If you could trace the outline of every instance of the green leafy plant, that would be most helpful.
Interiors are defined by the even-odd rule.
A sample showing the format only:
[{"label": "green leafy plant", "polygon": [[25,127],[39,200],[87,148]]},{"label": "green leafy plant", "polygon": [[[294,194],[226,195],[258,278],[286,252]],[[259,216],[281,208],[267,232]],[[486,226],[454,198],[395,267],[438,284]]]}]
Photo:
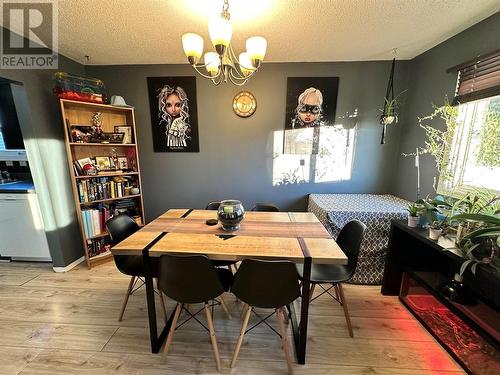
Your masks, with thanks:
[{"label": "green leafy plant", "polygon": [[412,203],[408,205],[407,211],[408,211],[410,216],[415,217],[417,217],[419,213],[419,208],[415,202]]},{"label": "green leafy plant", "polygon": [[404,90],[391,100],[384,96],[384,107],[378,110],[382,113],[379,118],[380,124],[384,125],[388,125],[394,123],[392,122],[398,123],[398,110],[400,105],[399,98],[402,94],[406,92],[406,90]]},{"label": "green leafy plant", "polygon": [[[500,239],[500,215],[486,212],[482,213],[481,212],[471,213],[470,212],[457,214],[450,218],[450,221],[470,225],[473,229],[462,237],[458,239],[455,250],[458,250],[459,254],[465,259],[461,266],[459,274],[462,275],[470,264],[471,271],[474,275],[478,264],[489,264],[494,268],[498,269],[500,265],[499,257]],[[487,211],[486,207],[482,209]]]},{"label": "green leafy plant", "polygon": [[477,165],[487,167],[500,167],[500,142],[497,141],[500,139],[500,99],[490,101],[484,117],[484,123],[481,129],[479,150],[477,156]]},{"label": "green leafy plant", "polygon": [[424,217],[428,223],[432,223],[437,220],[437,205],[435,205],[434,201],[428,197],[424,199],[420,199],[416,201],[417,207],[419,208],[419,212],[420,216]]},{"label": "green leafy plant", "polygon": [[[445,97],[444,103],[441,107],[433,105],[434,111],[428,116],[418,118],[419,125],[425,132],[426,137],[425,142],[425,147],[418,148],[418,155],[429,154],[434,158],[436,167],[440,175],[447,179],[453,178],[452,171],[447,170],[448,160],[450,153],[453,135],[457,126],[458,108],[451,105],[447,97]],[[430,124],[439,118],[445,126],[443,130]],[[416,153],[403,153],[402,156],[416,156]],[[437,179],[435,176],[433,186],[437,191]]]}]

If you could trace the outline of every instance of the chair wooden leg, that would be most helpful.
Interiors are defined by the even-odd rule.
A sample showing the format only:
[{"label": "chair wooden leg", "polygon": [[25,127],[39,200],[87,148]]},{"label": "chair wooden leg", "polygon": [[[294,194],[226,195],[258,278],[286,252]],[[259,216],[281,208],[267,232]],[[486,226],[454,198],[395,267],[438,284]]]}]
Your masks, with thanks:
[{"label": "chair wooden leg", "polygon": [[210,337],[212,345],[213,352],[216,363],[217,370],[220,371],[221,366],[220,363],[220,359],[219,354],[214,326],[208,303],[205,303],[205,311],[208,325],[210,333]]},{"label": "chair wooden leg", "polygon": [[181,303],[177,303],[176,308],[173,319],[171,325],[163,351],[163,355],[166,356],[168,352],[174,336],[175,330],[180,313],[182,309],[182,305]]},{"label": "chair wooden leg", "polygon": [[251,312],[251,307],[247,304],[245,304],[244,307],[245,314],[241,328],[240,333],[235,350],[233,356],[231,364],[231,368],[235,367],[236,362],[242,343],[248,324],[250,318]]},{"label": "chair wooden leg", "polygon": [[136,277],[134,276],[132,276],[130,280],[126,295],[124,299],[119,317],[118,321],[122,321],[126,306],[128,302],[129,297],[132,291]]},{"label": "chair wooden leg", "polygon": [[339,283],[335,285],[336,289],[340,298],[344,312],[345,317],[350,337],[353,337],[353,332],[346,301],[343,291],[341,283]]},{"label": "chair wooden leg", "polygon": [[159,289],[158,284],[158,278],[156,281],[156,285],[160,300],[162,310],[164,315],[165,321],[166,323],[168,320],[168,318],[167,313],[163,296],[163,292]]},{"label": "chair wooden leg", "polygon": [[247,310],[248,305],[245,303],[243,303],[241,312],[240,317],[242,319],[244,319],[245,315],[245,314]]},{"label": "chair wooden leg", "polygon": [[313,295],[316,285],[315,283],[311,283],[310,294],[309,293],[310,301],[313,299]]},{"label": "chair wooden leg", "polygon": [[285,312],[283,307],[281,308],[276,309],[276,313],[279,323],[283,350],[286,358],[288,370],[289,375],[293,374],[292,360],[290,355],[287,336],[284,322],[284,318]]},{"label": "chair wooden leg", "polygon": [[220,299],[220,303],[222,307],[226,313],[229,319],[231,320],[232,318],[232,316],[228,309],[227,305],[226,305],[222,295],[218,297]]}]

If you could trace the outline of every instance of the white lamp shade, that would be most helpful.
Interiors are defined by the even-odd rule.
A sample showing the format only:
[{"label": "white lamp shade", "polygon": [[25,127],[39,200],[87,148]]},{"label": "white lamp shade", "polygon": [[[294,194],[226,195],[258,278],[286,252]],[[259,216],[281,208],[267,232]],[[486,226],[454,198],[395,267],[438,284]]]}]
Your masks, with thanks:
[{"label": "white lamp shade", "polygon": [[247,52],[240,53],[239,60],[240,69],[243,75],[246,76],[250,75],[255,69],[253,66],[249,56]]},{"label": "white lamp shade", "polygon": [[204,56],[204,63],[205,61],[207,71],[213,76],[217,75],[219,68],[220,59],[218,54],[214,52],[206,52]]},{"label": "white lamp shade", "polygon": [[226,47],[230,44],[232,34],[232,27],[230,21],[220,17],[217,17],[212,19],[209,23],[209,33],[213,46],[222,45]]},{"label": "white lamp shade", "polygon": [[247,39],[246,44],[246,49],[250,60],[257,60],[262,61],[265,55],[267,47],[267,42],[265,38],[258,36]]},{"label": "white lamp shade", "polygon": [[203,39],[200,35],[193,33],[187,33],[182,35],[182,42],[184,51],[187,57],[194,57],[198,61],[201,56],[203,52],[203,47],[204,43]]}]

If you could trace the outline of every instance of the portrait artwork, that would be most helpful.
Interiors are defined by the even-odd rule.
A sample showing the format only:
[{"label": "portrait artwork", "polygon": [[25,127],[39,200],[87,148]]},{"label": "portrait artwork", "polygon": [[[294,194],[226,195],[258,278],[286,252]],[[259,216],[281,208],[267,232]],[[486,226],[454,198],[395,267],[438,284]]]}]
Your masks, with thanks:
[{"label": "portrait artwork", "polygon": [[196,77],[147,77],[150,106],[154,152],[199,152],[199,143],[197,114],[196,91]]},{"label": "portrait artwork", "polygon": [[337,98],[339,79],[338,77],[289,77],[287,81],[286,120],[285,129],[299,129],[329,125],[335,124],[335,117]]},{"label": "portrait artwork", "polygon": [[287,81],[287,93],[285,127],[283,139],[283,154],[307,155],[318,154],[321,148],[321,134],[325,134],[329,128],[335,126],[335,117],[339,78],[337,77],[289,77]]}]

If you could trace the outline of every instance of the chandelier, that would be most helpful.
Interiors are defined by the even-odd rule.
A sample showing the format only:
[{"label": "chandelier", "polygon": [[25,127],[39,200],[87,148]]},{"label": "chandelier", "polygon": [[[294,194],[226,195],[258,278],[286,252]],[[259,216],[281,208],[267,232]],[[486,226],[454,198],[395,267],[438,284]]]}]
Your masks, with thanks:
[{"label": "chandelier", "polygon": [[[204,59],[203,63],[199,63],[203,50],[204,40],[200,35],[193,33],[187,33],[182,36],[182,40],[183,48],[189,62],[198,73],[205,78],[210,79],[216,85],[230,81],[234,84],[240,86],[244,85],[248,79],[254,75],[258,70],[264,58],[267,47],[267,43],[266,39],[260,36],[249,37],[246,41],[246,52],[240,53],[237,59],[231,45],[232,27],[230,22],[229,5],[228,0],[224,0],[222,11],[219,17],[214,19],[209,22],[209,35],[216,52],[208,52],[204,54]],[[206,69],[206,75],[201,69]]]}]

